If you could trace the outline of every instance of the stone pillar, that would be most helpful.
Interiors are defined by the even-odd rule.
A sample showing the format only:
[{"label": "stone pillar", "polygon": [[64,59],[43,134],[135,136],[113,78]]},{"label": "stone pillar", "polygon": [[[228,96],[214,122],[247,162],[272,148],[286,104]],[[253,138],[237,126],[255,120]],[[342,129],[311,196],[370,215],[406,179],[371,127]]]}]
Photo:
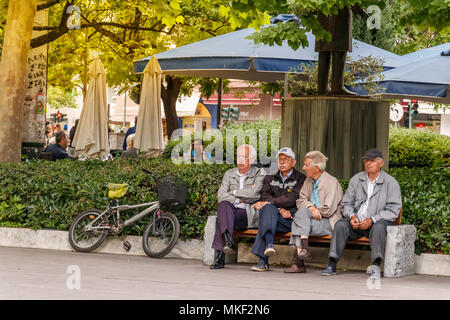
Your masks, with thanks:
[{"label": "stone pillar", "polygon": [[387,226],[387,234],[384,263],[384,277],[400,277],[414,274],[415,267],[414,262],[415,255],[414,250],[414,243],[416,239],[416,229],[414,225],[401,225],[397,226]]},{"label": "stone pillar", "polygon": [[355,174],[364,170],[362,157],[366,150],[377,147],[384,155],[384,169],[388,169],[389,102],[365,98],[355,98],[324,96],[304,97],[283,99],[281,134],[281,147],[291,147],[296,155],[297,161],[296,169],[301,169],[304,155],[309,151],[318,150],[325,154],[329,158],[326,171],[339,179],[349,179]]},{"label": "stone pillar", "polygon": [[203,261],[202,261],[204,265],[210,265],[213,263],[214,259],[214,249],[211,248],[213,242],[216,225],[217,216],[215,215],[213,216],[208,216],[207,222],[205,226],[204,235],[204,250]]},{"label": "stone pillar", "polygon": [[[202,261],[204,265],[208,265],[208,266],[212,264],[214,260],[215,250],[211,248],[213,241],[216,228],[216,224],[217,216],[216,215],[212,216],[208,216],[207,222],[205,226],[204,235],[204,252]],[[237,261],[237,252],[234,253],[236,254],[226,255],[225,260],[225,264],[236,263]],[[239,244],[235,243],[236,250]]]}]

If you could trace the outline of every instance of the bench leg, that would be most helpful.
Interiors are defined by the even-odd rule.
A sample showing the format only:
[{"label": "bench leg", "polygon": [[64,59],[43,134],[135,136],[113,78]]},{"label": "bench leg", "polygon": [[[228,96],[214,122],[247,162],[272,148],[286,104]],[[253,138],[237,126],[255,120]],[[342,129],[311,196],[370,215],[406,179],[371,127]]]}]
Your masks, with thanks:
[{"label": "bench leg", "polygon": [[[211,248],[213,242],[216,229],[216,224],[217,216],[216,215],[212,216],[208,216],[207,222],[205,226],[204,237],[204,248],[203,261],[202,259],[203,264],[208,266],[213,264],[214,260],[215,250]],[[237,262],[237,251],[236,253],[231,255],[226,255],[225,262],[226,264],[235,263]],[[236,251],[238,243],[235,242]]]},{"label": "bench leg", "polygon": [[415,267],[414,266],[414,259],[415,255],[414,250],[414,244],[416,237],[416,229],[414,225],[400,225],[396,226],[387,226],[387,233],[385,253],[384,264],[384,277],[400,277],[414,274]]}]

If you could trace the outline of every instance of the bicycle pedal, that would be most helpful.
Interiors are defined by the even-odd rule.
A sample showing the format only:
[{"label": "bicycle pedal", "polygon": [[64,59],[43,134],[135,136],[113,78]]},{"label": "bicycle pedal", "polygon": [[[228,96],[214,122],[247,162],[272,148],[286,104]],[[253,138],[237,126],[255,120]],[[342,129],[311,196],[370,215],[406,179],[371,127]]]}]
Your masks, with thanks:
[{"label": "bicycle pedal", "polygon": [[128,241],[124,241],[123,245],[125,250],[128,252],[128,250],[129,252],[132,246],[130,242]]}]

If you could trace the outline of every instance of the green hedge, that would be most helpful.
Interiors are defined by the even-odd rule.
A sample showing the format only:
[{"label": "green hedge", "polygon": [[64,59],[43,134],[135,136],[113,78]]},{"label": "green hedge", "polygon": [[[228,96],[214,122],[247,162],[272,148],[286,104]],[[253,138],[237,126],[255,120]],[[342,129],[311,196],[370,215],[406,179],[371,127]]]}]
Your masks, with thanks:
[{"label": "green hedge", "polygon": [[[127,196],[123,199],[124,203],[132,204],[157,200],[157,195],[153,180],[139,169],[145,167],[159,176],[174,175],[181,177],[190,184],[190,190],[186,207],[177,213],[181,226],[181,239],[202,238],[207,215],[215,214],[217,207],[217,192],[223,175],[230,165],[185,164],[175,165],[169,160],[159,158],[150,160],[116,160],[112,162],[90,161],[74,161],[66,160],[55,162],[33,161],[16,164],[0,163],[0,226],[17,227],[27,227],[35,229],[48,229],[67,230],[72,220],[79,212],[92,207],[103,208],[108,201],[106,187],[107,182],[131,184]],[[429,252],[450,254],[450,234],[449,211],[450,170],[423,168],[415,169],[399,168],[388,171],[400,182],[403,196],[403,223],[412,223],[418,228],[417,252]],[[141,235],[149,218],[127,228],[124,233]],[[340,183],[346,188],[349,181],[345,180]]]},{"label": "green hedge", "polygon": [[[434,167],[432,166],[450,165],[450,137],[437,134],[429,130],[414,130],[403,128],[397,128],[391,127],[389,134],[389,162],[391,167],[401,167],[405,166],[412,167],[419,166]],[[259,129],[264,129],[268,130],[267,145],[268,153],[270,156],[271,142],[270,134],[275,131],[281,139],[280,129],[281,125],[281,120],[267,121],[266,119],[248,123],[231,124],[222,129],[224,152],[226,145],[226,136],[227,130],[255,130],[257,133]],[[162,156],[167,159],[171,158],[172,149],[181,141],[169,141]],[[234,152],[238,146],[235,138]],[[204,144],[207,145],[212,142],[204,141]],[[258,138],[258,151],[260,142]]]},{"label": "green hedge", "polygon": [[[89,208],[102,208],[108,203],[106,186],[107,182],[131,184],[129,190],[123,201],[128,204],[153,201],[157,200],[157,196],[155,184],[152,178],[141,171],[142,166],[152,171],[158,176],[174,175],[180,177],[189,182],[190,188],[187,205],[182,212],[177,213],[181,226],[181,234],[183,238],[200,237],[202,234],[206,216],[215,210],[217,199],[216,192],[222,176],[230,166],[226,165],[176,165],[171,162],[160,159],[151,160],[116,160],[112,162],[90,161],[73,161],[67,160],[55,162],[31,161],[18,164],[10,164],[0,163],[0,225],[14,227],[27,227],[35,229],[49,228],[67,231],[72,220],[79,212]],[[142,234],[148,219],[142,221],[129,227],[125,232],[131,234]],[[124,219],[137,211],[123,211]]]},{"label": "green hedge", "polygon": [[429,130],[414,130],[403,128],[390,128],[389,143],[389,160],[393,165],[412,166],[425,166],[427,167],[443,165],[449,165],[450,149],[450,137],[438,134]]}]

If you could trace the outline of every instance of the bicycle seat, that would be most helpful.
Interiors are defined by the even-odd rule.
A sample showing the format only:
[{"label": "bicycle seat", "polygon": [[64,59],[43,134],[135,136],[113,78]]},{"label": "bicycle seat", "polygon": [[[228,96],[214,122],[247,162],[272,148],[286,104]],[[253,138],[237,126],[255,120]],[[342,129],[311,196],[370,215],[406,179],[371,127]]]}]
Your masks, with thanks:
[{"label": "bicycle seat", "polygon": [[126,195],[129,185],[127,184],[118,184],[108,183],[107,185],[108,191],[108,198],[113,199],[118,199]]}]

